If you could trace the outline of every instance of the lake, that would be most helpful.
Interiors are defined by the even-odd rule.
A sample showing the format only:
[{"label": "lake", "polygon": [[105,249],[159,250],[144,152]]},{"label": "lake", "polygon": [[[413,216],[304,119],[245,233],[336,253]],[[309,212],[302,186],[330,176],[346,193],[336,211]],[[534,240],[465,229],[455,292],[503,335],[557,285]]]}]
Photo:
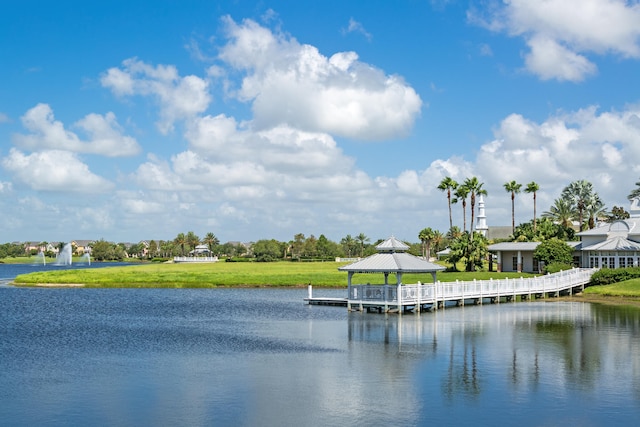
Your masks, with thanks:
[{"label": "lake", "polygon": [[[398,315],[348,313],[344,307],[305,306],[306,289],[134,289],[18,288],[0,285],[0,425],[221,426],[502,425],[537,426],[597,426],[628,425],[640,416],[640,308],[560,301],[489,304],[445,309],[430,313]],[[317,295],[344,296],[345,290],[314,290]]]}]

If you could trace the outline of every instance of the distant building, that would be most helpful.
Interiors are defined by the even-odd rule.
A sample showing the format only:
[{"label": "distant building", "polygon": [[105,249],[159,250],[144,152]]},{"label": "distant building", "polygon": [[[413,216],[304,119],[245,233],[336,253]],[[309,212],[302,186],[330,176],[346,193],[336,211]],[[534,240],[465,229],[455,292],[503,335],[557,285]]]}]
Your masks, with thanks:
[{"label": "distant building", "polygon": [[[595,228],[577,233],[580,241],[566,242],[574,248],[574,266],[579,267],[602,268],[623,268],[631,266],[640,266],[640,199],[634,199],[631,204],[630,212],[630,218],[609,223],[599,223]],[[533,253],[540,242],[504,242],[491,245],[487,249],[497,255],[498,271],[511,272],[539,272],[543,269],[533,257]]]}]

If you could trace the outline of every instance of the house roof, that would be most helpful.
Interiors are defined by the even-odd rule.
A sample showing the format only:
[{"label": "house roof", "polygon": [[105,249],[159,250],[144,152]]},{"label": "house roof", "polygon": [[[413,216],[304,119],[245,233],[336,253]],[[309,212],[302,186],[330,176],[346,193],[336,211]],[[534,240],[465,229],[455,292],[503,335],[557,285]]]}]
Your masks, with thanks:
[{"label": "house roof", "polygon": [[577,236],[605,236],[611,233],[615,233],[636,235],[640,235],[640,218],[633,217],[625,220],[620,220],[610,223],[600,223],[595,228],[576,233]]},{"label": "house roof", "polygon": [[[487,246],[489,251],[534,251],[541,242],[502,242]],[[566,241],[567,244],[572,247],[576,250],[579,250],[582,242],[578,241]]]},{"label": "house roof", "polygon": [[581,248],[584,250],[588,250],[611,251],[615,250],[630,251],[636,251],[640,250],[640,243],[626,238],[622,236],[614,236],[614,237],[587,247]]},{"label": "house roof", "polygon": [[376,246],[379,252],[362,260],[338,268],[337,270],[358,273],[402,273],[406,272],[421,273],[440,271],[446,269],[444,267],[404,252],[410,247],[392,237]]}]

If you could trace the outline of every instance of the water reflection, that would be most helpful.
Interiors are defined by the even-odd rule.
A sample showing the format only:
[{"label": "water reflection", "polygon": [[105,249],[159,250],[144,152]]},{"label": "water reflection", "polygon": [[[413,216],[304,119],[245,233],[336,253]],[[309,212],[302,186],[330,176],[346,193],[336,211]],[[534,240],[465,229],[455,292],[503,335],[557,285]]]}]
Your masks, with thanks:
[{"label": "water reflection", "polygon": [[512,425],[516,419],[519,425],[616,425],[640,416],[640,361],[639,355],[640,309],[561,302],[534,302],[452,308],[414,315],[349,313],[343,308],[303,305],[306,290],[223,289],[212,290],[60,289],[20,289],[0,287],[0,403],[0,419],[8,425],[264,425]]},{"label": "water reflection", "polygon": [[[508,410],[515,403],[532,402],[546,396],[552,407],[564,399],[579,405],[578,396],[598,396],[601,405],[614,407],[617,413],[620,406],[631,403],[636,411],[640,405],[640,361],[639,355],[640,310],[635,307],[619,307],[563,302],[553,303],[525,303],[508,305],[450,309],[421,315],[393,316],[353,314],[349,316],[348,335],[350,341],[379,342],[396,351],[398,356],[421,353],[419,364],[423,366],[425,384],[437,377],[443,404],[452,406],[487,403],[498,400],[502,402],[502,410]],[[412,366],[385,360],[384,375],[411,375]]]}]

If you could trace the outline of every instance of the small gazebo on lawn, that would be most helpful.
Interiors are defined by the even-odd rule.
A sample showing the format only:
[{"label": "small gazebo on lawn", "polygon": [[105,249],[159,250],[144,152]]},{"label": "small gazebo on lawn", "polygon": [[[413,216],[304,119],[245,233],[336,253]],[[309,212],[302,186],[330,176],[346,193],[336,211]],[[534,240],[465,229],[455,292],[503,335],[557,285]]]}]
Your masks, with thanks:
[{"label": "small gazebo on lawn", "polygon": [[[432,282],[436,283],[436,273],[446,268],[405,252],[410,248],[405,244],[392,236],[390,238],[376,246],[378,253],[364,259],[339,268],[339,270],[348,272],[348,289],[347,306],[350,311],[353,305],[357,305],[361,312],[365,308],[383,310],[387,313],[393,306],[399,311],[412,307],[419,311],[422,307],[422,301],[432,294],[435,286],[425,285],[421,283],[405,285],[402,282],[402,274],[407,273],[430,273],[432,277]],[[353,275],[357,273],[382,273],[384,277],[384,284],[352,284]],[[389,274],[396,274],[396,283],[391,285],[388,280]]]}]

